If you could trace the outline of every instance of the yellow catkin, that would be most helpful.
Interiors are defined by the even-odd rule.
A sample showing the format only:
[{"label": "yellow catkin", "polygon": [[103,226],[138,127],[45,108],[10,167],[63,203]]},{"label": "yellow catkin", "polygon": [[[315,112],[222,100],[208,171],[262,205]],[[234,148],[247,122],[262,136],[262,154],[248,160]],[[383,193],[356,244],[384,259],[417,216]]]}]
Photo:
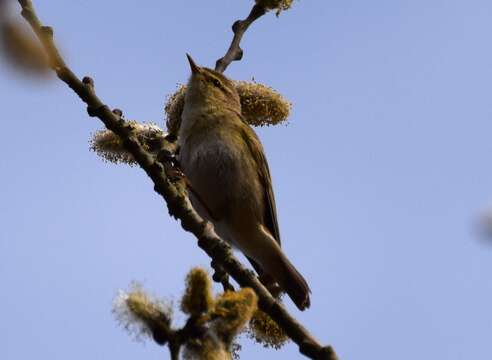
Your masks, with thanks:
[{"label": "yellow catkin", "polygon": [[[92,138],[89,143],[91,150],[104,160],[115,164],[124,163],[134,166],[136,163],[133,157],[124,147],[120,137],[109,130],[100,130],[93,134]],[[152,123],[138,123],[135,121],[128,121],[127,123],[133,126],[135,134],[145,150],[153,152],[152,144],[158,139],[164,137],[166,134],[156,125]]]},{"label": "yellow catkin", "polygon": [[211,314],[211,319],[213,319],[213,326],[217,335],[229,344],[237,333],[242,330],[244,326],[248,323],[252,315],[257,309],[257,296],[253,290],[249,288],[244,288],[235,292],[227,291],[217,298],[214,309]]},{"label": "yellow catkin", "polygon": [[277,16],[282,11],[289,9],[292,5],[293,0],[255,0],[255,2],[259,5],[261,5],[270,10],[275,9],[277,9],[277,13],[276,11]]},{"label": "yellow catkin", "polygon": [[248,123],[253,126],[276,125],[286,120],[290,113],[291,105],[280,93],[269,87],[255,82],[237,81],[235,83],[241,102],[242,114]]},{"label": "yellow catkin", "polygon": [[166,327],[170,325],[172,314],[172,309],[170,305],[163,300],[150,295],[144,291],[141,285],[137,283],[133,283],[129,292],[120,291],[113,304],[113,313],[116,319],[124,329],[138,340],[143,340],[146,338],[152,338],[153,334],[153,329],[161,327]]},{"label": "yellow catkin", "polygon": [[212,285],[209,276],[205,270],[201,268],[193,268],[188,274],[186,278],[186,289],[181,302],[181,308],[184,313],[193,316],[198,316],[209,311],[213,305]]},{"label": "yellow catkin", "polygon": [[172,94],[168,96],[164,110],[166,115],[166,123],[167,131],[171,134],[177,136],[179,128],[181,121],[181,114],[183,110],[184,105],[184,101],[186,86],[182,85],[179,85],[177,90]]},{"label": "yellow catkin", "polygon": [[162,310],[159,304],[153,301],[142,289],[137,289],[128,294],[127,305],[130,311],[136,316],[141,319],[145,321],[151,321],[158,318],[161,316]]},{"label": "yellow catkin", "polygon": [[278,349],[284,345],[288,340],[288,338],[283,329],[279,327],[277,323],[267,314],[260,310],[257,310],[253,315],[250,322],[248,332],[249,337],[253,339],[264,346],[273,348]]}]

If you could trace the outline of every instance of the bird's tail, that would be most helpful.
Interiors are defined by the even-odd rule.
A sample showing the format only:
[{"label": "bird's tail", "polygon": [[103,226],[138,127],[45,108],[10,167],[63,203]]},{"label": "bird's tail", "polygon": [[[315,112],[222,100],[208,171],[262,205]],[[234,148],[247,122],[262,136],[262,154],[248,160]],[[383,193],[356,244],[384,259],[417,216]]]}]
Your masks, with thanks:
[{"label": "bird's tail", "polygon": [[289,296],[298,308],[302,311],[310,307],[310,295],[311,291],[305,279],[281,251],[279,258],[278,259],[278,271],[275,272],[275,277],[281,287]]},{"label": "bird's tail", "polygon": [[[300,310],[304,310],[310,306],[310,289],[305,279],[288,259],[283,252],[278,243],[267,230],[261,227],[259,231],[245,235],[238,231],[239,236],[234,237],[237,241],[238,246],[248,257],[257,271],[265,286],[271,291],[273,285],[276,281],[280,287],[282,292],[286,292]],[[271,293],[275,296],[277,294]]]}]

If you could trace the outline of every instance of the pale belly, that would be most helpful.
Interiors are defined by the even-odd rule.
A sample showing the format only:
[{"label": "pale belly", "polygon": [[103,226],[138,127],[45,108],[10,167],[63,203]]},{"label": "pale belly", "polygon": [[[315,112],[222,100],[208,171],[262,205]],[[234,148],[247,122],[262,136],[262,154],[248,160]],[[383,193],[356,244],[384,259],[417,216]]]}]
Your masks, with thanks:
[{"label": "pale belly", "polygon": [[[258,193],[259,180],[252,159],[241,145],[231,144],[228,139],[221,139],[217,137],[209,136],[206,141],[198,142],[196,140],[187,142],[181,145],[180,156],[180,162],[182,170],[190,182],[193,189],[190,193],[190,199],[200,215],[213,222],[217,233],[228,242],[234,244],[231,226],[240,218],[258,219],[261,215],[260,205],[262,201]],[[198,194],[198,198],[193,193]]]}]

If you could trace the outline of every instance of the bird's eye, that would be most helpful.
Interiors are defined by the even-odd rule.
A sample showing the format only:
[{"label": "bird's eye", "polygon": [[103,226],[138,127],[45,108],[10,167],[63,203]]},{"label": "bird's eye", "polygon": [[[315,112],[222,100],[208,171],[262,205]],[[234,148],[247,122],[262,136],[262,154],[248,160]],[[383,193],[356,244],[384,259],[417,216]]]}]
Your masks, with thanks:
[{"label": "bird's eye", "polygon": [[221,84],[219,80],[217,79],[213,79],[213,81],[212,81],[215,86],[220,87],[221,87]]}]

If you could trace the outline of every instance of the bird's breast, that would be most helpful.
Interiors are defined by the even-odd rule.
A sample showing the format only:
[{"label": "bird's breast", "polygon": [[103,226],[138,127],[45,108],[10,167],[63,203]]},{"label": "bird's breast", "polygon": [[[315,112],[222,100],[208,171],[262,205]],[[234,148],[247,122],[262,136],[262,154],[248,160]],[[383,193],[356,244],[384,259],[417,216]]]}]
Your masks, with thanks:
[{"label": "bird's breast", "polygon": [[256,214],[259,202],[257,198],[259,183],[254,168],[250,162],[251,158],[245,155],[244,149],[240,143],[236,143],[231,133],[225,136],[220,132],[211,132],[205,135],[201,134],[198,138],[190,137],[182,145],[180,152],[180,163],[183,171],[193,187],[193,191],[197,193],[206,206],[212,213],[213,217],[220,220],[228,217],[239,209],[244,209],[249,215],[253,210]]},{"label": "bird's breast", "polygon": [[199,183],[208,179],[216,182],[225,183],[231,178],[236,177],[239,170],[238,167],[241,162],[241,151],[232,143],[230,139],[224,138],[220,133],[214,132],[209,132],[209,134],[200,134],[197,136],[192,136],[188,137],[187,141],[181,145],[180,154],[180,161],[183,171],[192,183]]}]

